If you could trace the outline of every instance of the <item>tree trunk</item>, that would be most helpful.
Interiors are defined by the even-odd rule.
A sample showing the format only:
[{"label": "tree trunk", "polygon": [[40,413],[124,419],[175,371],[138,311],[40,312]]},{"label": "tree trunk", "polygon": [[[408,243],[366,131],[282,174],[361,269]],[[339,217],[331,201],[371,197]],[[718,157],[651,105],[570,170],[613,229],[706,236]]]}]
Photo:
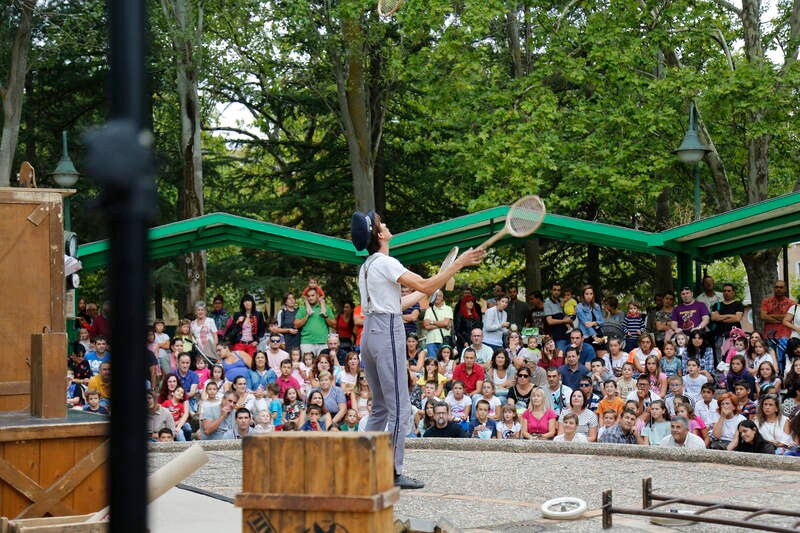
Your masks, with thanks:
[{"label": "tree trunk", "polygon": [[754,328],[759,331],[763,331],[763,323],[760,318],[760,309],[762,300],[766,297],[772,294],[772,289],[774,284],[777,279],[777,261],[780,249],[776,248],[743,254],[741,257],[746,271],[750,290],[753,313]]},{"label": "tree trunk", "polygon": [[513,77],[516,78],[522,77],[524,73],[522,58],[518,18],[517,15],[517,7],[516,2],[511,2],[511,6],[506,14],[506,24],[507,38],[511,55],[513,70]]},{"label": "tree trunk", "polygon": [[525,280],[526,294],[529,294],[535,290],[541,290],[542,286],[541,275],[540,254],[541,250],[540,243],[540,239],[534,237],[525,241]]},{"label": "tree trunk", "polygon": [[31,42],[33,11],[36,4],[35,0],[24,0],[20,2],[21,9],[17,31],[11,49],[9,75],[5,86],[0,86],[0,95],[2,99],[3,117],[2,133],[0,137],[0,186],[9,186],[13,170],[14,156],[17,147],[22,107],[23,92],[28,66],[28,58]]},{"label": "tree trunk", "polygon": [[[655,292],[670,292],[673,290],[672,277],[672,257],[667,256],[657,255],[655,258],[655,279],[654,288]],[[656,217],[656,231],[662,231],[668,228],[669,222],[669,207],[670,187],[664,187],[661,194],[657,197],[655,213]]]},{"label": "tree trunk", "polygon": [[343,21],[342,26],[345,47],[344,54],[338,49],[331,49],[330,54],[333,65],[337,88],[337,100],[345,136],[347,141],[356,207],[357,210],[366,211],[375,208],[374,179],[374,167],[372,133],[373,126],[370,119],[370,100],[367,88],[363,62],[365,58],[365,40],[360,20],[351,18]]},{"label": "tree trunk", "polygon": [[[181,218],[186,219],[202,216],[204,211],[201,127],[198,82],[201,59],[201,41],[203,22],[203,11],[200,2],[195,3],[190,0],[162,0],[162,7],[170,30],[176,64],[177,83],[176,83],[180,106],[181,142],[181,155],[183,163],[183,173],[182,186],[179,192],[181,196]],[[185,271],[188,288],[186,296],[186,308],[191,311],[196,301],[204,299],[206,280],[206,255],[204,250],[187,254],[185,258]]]}]

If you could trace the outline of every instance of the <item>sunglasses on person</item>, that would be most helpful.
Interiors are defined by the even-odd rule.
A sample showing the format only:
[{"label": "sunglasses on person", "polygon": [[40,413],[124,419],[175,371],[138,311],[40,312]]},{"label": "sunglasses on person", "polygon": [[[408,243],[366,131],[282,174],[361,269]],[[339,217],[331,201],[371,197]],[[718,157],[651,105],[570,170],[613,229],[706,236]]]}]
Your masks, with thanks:
[{"label": "sunglasses on person", "polygon": [[519,373],[518,376],[520,378],[530,378],[530,374]]},{"label": "sunglasses on person", "polygon": [[279,343],[280,341],[280,339],[278,338],[274,338],[270,339],[270,342],[275,343]]}]

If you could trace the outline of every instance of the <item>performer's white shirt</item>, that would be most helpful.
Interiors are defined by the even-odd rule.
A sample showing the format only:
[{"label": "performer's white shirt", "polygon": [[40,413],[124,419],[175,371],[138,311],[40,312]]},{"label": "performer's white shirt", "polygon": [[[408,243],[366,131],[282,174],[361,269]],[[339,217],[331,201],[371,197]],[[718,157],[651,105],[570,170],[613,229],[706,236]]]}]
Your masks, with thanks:
[{"label": "performer's white shirt", "polygon": [[[397,259],[378,252],[370,256],[360,269],[358,281],[362,308],[364,315],[375,313],[402,314],[401,300],[401,286],[398,279],[408,271]],[[368,268],[366,277],[367,281],[365,284],[365,272]],[[369,300],[367,294],[367,282],[368,286]]]}]

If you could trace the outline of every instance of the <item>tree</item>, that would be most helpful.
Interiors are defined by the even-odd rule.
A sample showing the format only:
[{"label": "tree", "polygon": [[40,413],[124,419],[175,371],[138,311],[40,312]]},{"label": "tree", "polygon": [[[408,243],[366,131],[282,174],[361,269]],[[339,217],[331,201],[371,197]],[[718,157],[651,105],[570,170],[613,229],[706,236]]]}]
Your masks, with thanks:
[{"label": "tree", "polygon": [[[182,162],[182,182],[179,192],[182,218],[187,219],[204,215],[201,106],[198,91],[199,78],[202,64],[204,5],[202,0],[161,0],[162,12],[171,44],[176,77],[176,87],[180,113],[180,158]],[[192,309],[195,302],[204,298],[206,281],[206,256],[204,251],[186,253],[185,269],[188,286],[186,297],[186,309]]]},{"label": "tree", "polygon": [[[0,100],[2,100],[3,116],[2,134],[0,136],[0,186],[9,186],[18,138],[23,102],[23,92],[28,66],[28,59],[31,43],[31,37],[33,29],[33,17],[36,0],[18,0],[18,13],[8,13],[15,16],[9,20],[17,20],[17,29],[10,52],[8,75],[5,84],[0,84]],[[7,12],[13,11],[7,8]]]}]

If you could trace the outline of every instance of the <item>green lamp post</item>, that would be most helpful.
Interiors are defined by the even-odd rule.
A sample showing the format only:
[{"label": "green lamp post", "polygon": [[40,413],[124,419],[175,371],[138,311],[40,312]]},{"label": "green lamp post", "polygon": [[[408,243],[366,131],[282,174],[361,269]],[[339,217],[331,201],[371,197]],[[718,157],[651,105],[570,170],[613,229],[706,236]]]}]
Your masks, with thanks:
[{"label": "green lamp post", "polygon": [[[55,182],[59,187],[65,189],[73,187],[79,178],[79,174],[69,156],[67,149],[67,132],[62,130],[62,155],[55,169],[52,174]],[[66,231],[71,230],[71,218],[69,197],[64,197],[64,226]]]},{"label": "green lamp post", "polygon": [[[69,156],[67,148],[67,132],[62,130],[62,155],[52,174],[54,181],[59,188],[68,189],[74,186],[79,178],[79,174]],[[68,327],[67,331],[70,343],[77,339],[77,324],[73,320],[76,314],[76,288],[80,282],[77,273],[66,273],[65,315],[72,327]],[[64,195],[63,201],[65,270],[67,257],[77,261],[78,238],[71,230],[71,212],[69,195]]]},{"label": "green lamp post", "polygon": [[[682,142],[678,148],[673,151],[678,157],[681,162],[693,165],[694,183],[694,221],[700,220],[701,213],[700,202],[700,178],[699,163],[710,150],[706,144],[702,142],[698,134],[697,124],[698,120],[695,102],[691,101],[689,111],[689,125]],[[700,267],[699,263],[695,262],[695,280],[696,290],[699,290],[701,280]]]}]

